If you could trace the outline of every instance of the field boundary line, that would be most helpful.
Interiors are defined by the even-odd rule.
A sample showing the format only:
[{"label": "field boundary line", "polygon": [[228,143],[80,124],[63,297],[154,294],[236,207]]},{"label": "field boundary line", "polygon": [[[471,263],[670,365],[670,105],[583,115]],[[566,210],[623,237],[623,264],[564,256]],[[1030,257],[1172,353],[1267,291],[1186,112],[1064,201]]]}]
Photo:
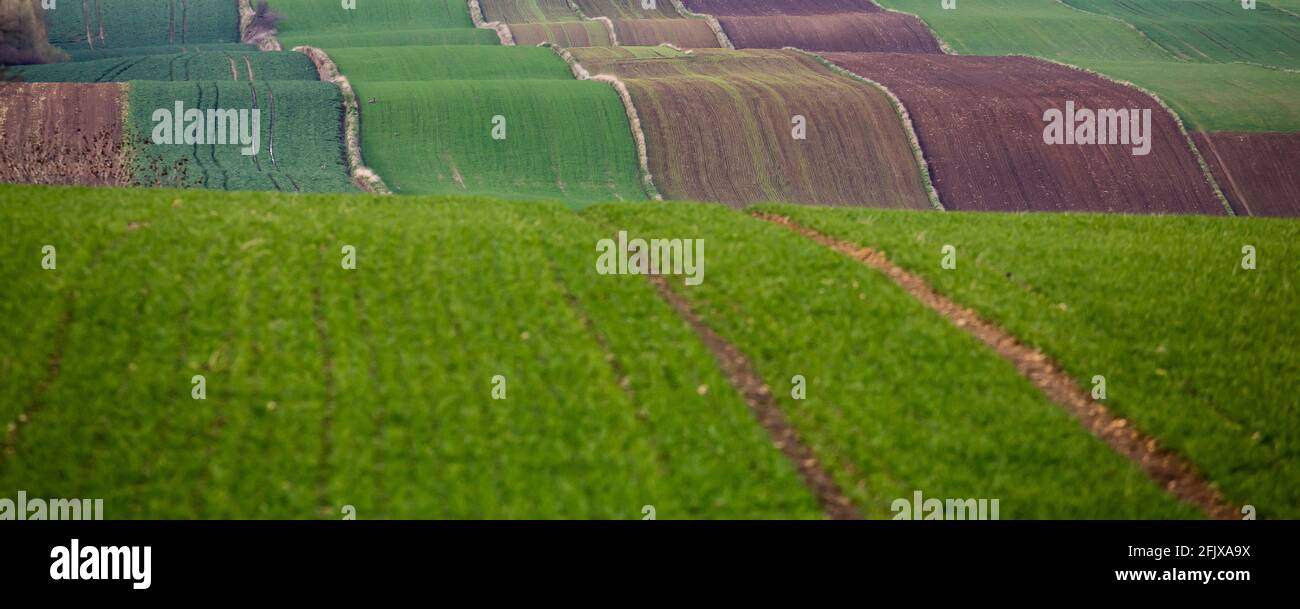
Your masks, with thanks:
[{"label": "field boundary line", "polygon": [[626,113],[631,133],[636,147],[643,191],[651,200],[660,201],[664,200],[654,183],[648,164],[648,150],[645,135],[640,123],[639,116],[630,94],[623,82],[614,75],[598,75],[593,77],[585,67],[581,65],[567,48],[543,43],[553,49],[569,66],[576,80],[591,80],[610,84],[619,96]]},{"label": "field boundary line", "polygon": [[468,9],[472,22],[476,28],[493,30],[496,34],[500,42],[504,46],[515,46],[516,43],[508,24],[498,21],[487,22],[482,12],[479,0],[468,0]]},{"label": "field boundary line", "polygon": [[1211,132],[1200,132],[1203,134],[1210,153],[1214,156],[1226,179],[1227,185],[1234,194],[1236,199],[1240,202],[1246,215],[1254,215],[1249,208],[1248,202],[1242,191],[1238,186],[1228,166],[1223,160],[1214,144]]},{"label": "field boundary line", "polygon": [[828,518],[834,520],[861,520],[863,516],[830,475],[820,465],[814,452],[803,443],[797,431],[784,415],[771,391],[748,358],[733,345],[707,325],[686,299],[671,288],[668,279],[661,275],[651,274],[647,276],[660,297],[684,319],[711,353],[730,383],[740,394],[759,423],[767,430],[774,444],[795,466],[799,474],[820,505]]},{"label": "field boundary line", "polygon": [[335,84],[341,91],[344,109],[343,126],[346,159],[354,185],[368,192],[387,195],[392,193],[377,173],[364,164],[361,151],[360,138],[360,111],[355,92],[346,76],[342,75],[337,66],[329,56],[321,49],[308,46],[298,46],[292,50],[308,56],[316,67],[321,80]]},{"label": "field boundary line", "polygon": [[812,59],[825,67],[833,73],[874,87],[883,92],[889,100],[906,134],[921,176],[922,186],[932,206],[939,211],[946,210],[934,185],[929,163],[925,156],[919,135],[915,128],[905,104],[889,88],[874,80],[860,75],[834,63],[819,54],[811,52],[795,47],[784,47],[784,49],[800,53]]},{"label": "field boundary line", "polygon": [[927,21],[919,15],[913,13],[884,6],[880,4],[875,0],[871,0],[872,4],[882,9],[883,11],[907,16],[917,19],[920,23],[926,27],[931,37],[935,40],[943,54],[952,55],[960,55],[952,49],[944,39],[940,37],[934,27]]},{"label": "field boundary line", "polygon": [[837,239],[800,224],[786,216],[758,211],[755,218],[781,226],[882,273],[919,302],[980,341],[1009,363],[1049,399],[1075,418],[1082,426],[1114,451],[1132,461],[1167,493],[1199,509],[1210,518],[1228,520],[1238,519],[1241,513],[1238,507],[1227,501],[1215,485],[1201,474],[1193,464],[1182,456],[1162,447],[1158,439],[1139,430],[1131,420],[1118,416],[1105,406],[1095,401],[1055,362],[1040,350],[1026,344],[1001,327],[935,290],[926,280],[894,263],[876,249]]},{"label": "field boundary line", "polygon": [[681,0],[670,0],[677,12],[685,18],[703,19],[714,33],[722,48],[726,49],[735,50],[736,48],[733,43],[725,32],[719,20],[713,14],[697,13],[687,8]]},{"label": "field boundary line", "polygon": [[1183,137],[1183,139],[1199,165],[1202,175],[1228,216],[1236,216],[1235,212],[1212,173],[1208,164],[1199,150],[1179,114],[1154,92],[1132,82],[1112,77],[1092,69],[1042,57],[1021,54],[1010,56],[1042,61],[1085,73],[1115,84],[1133,89],[1147,96],[1156,102],[1174,121]]}]

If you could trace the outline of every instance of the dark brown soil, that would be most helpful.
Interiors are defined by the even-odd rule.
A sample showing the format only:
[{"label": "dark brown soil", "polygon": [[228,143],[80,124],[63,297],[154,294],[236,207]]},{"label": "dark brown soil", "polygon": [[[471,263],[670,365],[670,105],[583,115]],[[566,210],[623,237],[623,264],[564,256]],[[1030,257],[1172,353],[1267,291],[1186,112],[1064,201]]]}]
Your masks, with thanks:
[{"label": "dark brown soil", "polygon": [[1237,213],[1243,215],[1300,217],[1300,133],[1221,133],[1195,133],[1193,137],[1222,190]]},{"label": "dark brown soil", "polygon": [[[1065,211],[1226,214],[1174,119],[1157,101],[1139,91],[1075,69],[1026,57],[988,57],[885,53],[825,53],[827,60],[882,84],[899,97],[910,114],[942,203],[947,209],[1002,211]],[[1079,109],[1150,109],[1151,113],[1151,149],[1146,156],[1134,156],[1131,145],[1048,145],[1043,141],[1045,109],[1063,110],[1069,100]]]},{"label": "dark brown soil", "polygon": [[8,183],[125,186],[133,183],[130,164],[123,152],[123,109],[124,85],[118,84],[0,83],[0,181]]}]

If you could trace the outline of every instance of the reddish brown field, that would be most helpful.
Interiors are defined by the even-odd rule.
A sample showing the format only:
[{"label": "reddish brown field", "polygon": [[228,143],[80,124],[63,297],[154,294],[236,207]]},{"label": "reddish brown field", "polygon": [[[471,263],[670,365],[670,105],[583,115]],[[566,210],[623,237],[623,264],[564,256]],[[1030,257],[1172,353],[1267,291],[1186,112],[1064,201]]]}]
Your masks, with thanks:
[{"label": "reddish brown field", "polygon": [[[1159,104],[1141,92],[1080,71],[1029,58],[869,53],[826,53],[826,57],[838,65],[885,85],[901,99],[911,116],[943,205],[954,210],[1032,211],[1073,211],[1225,214],[1174,119]],[[1069,100],[1082,109],[1151,109],[1151,150],[1146,156],[1134,156],[1130,145],[1048,145],[1043,142],[1045,109],[1063,109]]]},{"label": "reddish brown field", "polygon": [[735,0],[687,0],[686,5],[694,11],[714,15],[737,48],[779,48],[790,46],[812,51],[865,51],[941,53],[940,46],[924,23],[914,17],[885,11],[868,0],[764,0],[739,2]]},{"label": "reddish brown field", "polygon": [[737,48],[781,48],[789,46],[811,51],[877,51],[927,53],[942,53],[939,45],[924,24],[914,17],[893,13],[878,12],[776,17],[718,17],[724,31]]},{"label": "reddish brown field", "polygon": [[[735,206],[772,200],[827,205],[926,209],[930,207],[916,160],[899,119],[887,97],[877,88],[837,75],[805,55],[790,51],[768,50],[741,51],[701,49],[688,56],[662,47],[573,49],[575,56],[593,75],[615,75],[628,85],[647,143],[650,171],[657,187],[666,198],[725,202]],[[807,139],[795,139],[791,119],[798,114],[806,118]]]},{"label": "reddish brown field", "polygon": [[1194,137],[1199,149],[1209,165],[1219,185],[1238,214],[1264,216],[1300,216],[1300,134],[1292,133],[1195,133]]},{"label": "reddish brown field", "polygon": [[705,20],[701,19],[615,19],[613,23],[619,44],[625,46],[650,46],[667,43],[687,48],[716,48],[720,46],[718,39]]},{"label": "reddish brown field", "polygon": [[0,181],[12,183],[130,186],[132,179],[130,163],[124,153],[122,136],[124,84],[0,83]]}]

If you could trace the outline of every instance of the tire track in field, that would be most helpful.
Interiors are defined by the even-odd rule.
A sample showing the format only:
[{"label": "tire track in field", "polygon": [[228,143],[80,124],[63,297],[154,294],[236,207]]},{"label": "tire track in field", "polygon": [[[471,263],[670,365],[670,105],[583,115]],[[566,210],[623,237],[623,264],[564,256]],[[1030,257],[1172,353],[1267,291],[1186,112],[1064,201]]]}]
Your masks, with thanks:
[{"label": "tire track in field", "polygon": [[[371,476],[375,489],[376,505],[386,505],[386,468],[387,460],[386,421],[387,415],[385,399],[376,399],[372,419],[374,427],[374,465]],[[353,281],[353,296],[357,311],[357,318],[368,353],[367,362],[367,373],[371,382],[372,395],[381,396],[382,377],[379,371],[378,362],[380,357],[370,316],[358,281]]]},{"label": "tire track in field", "polygon": [[94,50],[94,39],[91,30],[92,23],[89,14],[88,0],[82,0],[82,12],[83,22],[87,43],[90,50]]},{"label": "tire track in field", "polygon": [[[325,390],[320,437],[320,450],[317,480],[317,495],[320,515],[323,519],[334,513],[329,502],[329,472],[334,450],[333,420],[337,394],[337,388],[335,380],[333,350],[325,316],[321,286],[319,282],[312,292],[312,314],[317,336],[321,346],[322,370]],[[321,261],[324,265],[324,248],[321,247]]]},{"label": "tire track in field", "polygon": [[1012,365],[1044,395],[1077,419],[1086,429],[1116,452],[1132,461],[1167,493],[1202,510],[1210,518],[1228,520],[1240,519],[1241,509],[1227,501],[1218,489],[1185,458],[1162,447],[1157,439],[1139,430],[1132,421],[1116,415],[1103,405],[1090,399],[1090,395],[1043,352],[1025,344],[1004,329],[981,317],[975,312],[938,293],[922,278],[895,264],[876,249],[840,240],[804,226],[785,216],[760,212],[752,214],[758,219],[782,226],[813,241],[881,272],[918,301],[979,340]]},{"label": "tire track in field", "polygon": [[[274,139],[275,127],[276,105],[274,93],[269,81],[265,81],[268,96],[269,104],[268,152],[273,168],[290,182],[295,192],[301,192],[301,188],[290,174],[280,169],[274,153]],[[251,80],[251,64],[250,67],[250,82]]]},{"label": "tire track in field", "polygon": [[862,515],[829,474],[821,468],[814,452],[802,442],[796,430],[784,416],[768,386],[745,355],[707,325],[684,297],[674,291],[664,276],[652,273],[647,277],[658,293],[693,329],[701,341],[713,354],[715,359],[732,384],[742,396],[761,425],[767,430],[776,446],[792,462],[828,517],[833,520],[861,520]]},{"label": "tire track in field", "polygon": [[46,374],[36,384],[31,402],[15,419],[6,425],[2,451],[0,451],[0,463],[6,461],[16,453],[21,430],[32,421],[32,417],[41,411],[46,406],[45,397],[50,386],[58,379],[62,366],[62,360],[69,332],[74,320],[74,313],[76,301],[76,289],[69,288],[65,295],[64,306],[54,331],[51,351],[47,359]]},{"label": "tire track in field", "polygon": [[[223,190],[229,190],[229,173],[221,164],[216,155],[216,146],[213,142],[207,147],[212,164],[220,174]],[[214,107],[219,109],[221,108],[220,87],[220,83],[214,81],[212,84],[215,93],[214,102]],[[216,134],[209,134],[213,138]]]},{"label": "tire track in field", "polygon": [[[16,453],[22,429],[31,423],[34,416],[46,406],[45,396],[51,386],[59,379],[62,368],[62,362],[69,333],[75,321],[75,309],[78,289],[83,287],[81,282],[93,276],[106,252],[114,249],[128,238],[129,232],[96,251],[85,265],[85,277],[75,282],[66,289],[63,308],[54,329],[45,376],[37,382],[33,389],[33,396],[27,407],[14,420],[7,423],[4,429],[3,440],[0,444],[0,466]],[[139,220],[142,225],[149,224],[150,218]]]}]

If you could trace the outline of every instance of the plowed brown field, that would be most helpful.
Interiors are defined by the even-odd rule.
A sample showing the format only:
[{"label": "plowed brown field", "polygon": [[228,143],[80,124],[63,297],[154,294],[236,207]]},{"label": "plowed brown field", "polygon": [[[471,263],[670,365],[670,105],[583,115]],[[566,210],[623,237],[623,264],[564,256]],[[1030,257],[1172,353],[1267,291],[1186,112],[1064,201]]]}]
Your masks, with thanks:
[{"label": "plowed brown field", "polygon": [[790,46],[812,51],[869,51],[941,53],[940,46],[924,23],[912,16],[887,12],[868,0],[764,0],[739,2],[735,0],[687,0],[686,5],[693,11],[714,15],[737,48],[779,48]]},{"label": "plowed brown field", "polygon": [[0,182],[39,184],[100,185],[126,186],[132,183],[130,164],[124,153],[122,136],[124,84],[0,83]]},{"label": "plowed brown field", "polygon": [[1194,137],[1202,154],[1211,168],[1221,188],[1238,214],[1265,216],[1300,216],[1300,133],[1195,133]]},{"label": "plowed brown field", "polygon": [[[875,87],[833,74],[825,67],[801,53],[775,50],[738,51],[702,49],[688,55],[665,48],[611,48],[574,49],[574,54],[591,73],[618,76],[629,88],[647,141],[650,169],[656,185],[666,197],[743,204],[766,201],[788,201],[823,205],[926,208],[930,207],[912,150],[899,119],[887,97]],[[806,118],[806,139],[795,139],[791,121],[797,114]]]},{"label": "plowed brown field", "polygon": [[[1029,58],[880,53],[828,53],[824,56],[842,67],[880,83],[892,90],[908,109],[931,169],[932,178],[945,208],[959,210],[1038,211],[1085,211],[1225,214],[1174,119],[1156,101],[1141,92],[1080,71]],[[1132,145],[1048,145],[1043,142],[1045,109],[1064,109],[1068,100],[1080,109],[1151,109],[1151,150],[1145,157],[1132,155]]]}]

